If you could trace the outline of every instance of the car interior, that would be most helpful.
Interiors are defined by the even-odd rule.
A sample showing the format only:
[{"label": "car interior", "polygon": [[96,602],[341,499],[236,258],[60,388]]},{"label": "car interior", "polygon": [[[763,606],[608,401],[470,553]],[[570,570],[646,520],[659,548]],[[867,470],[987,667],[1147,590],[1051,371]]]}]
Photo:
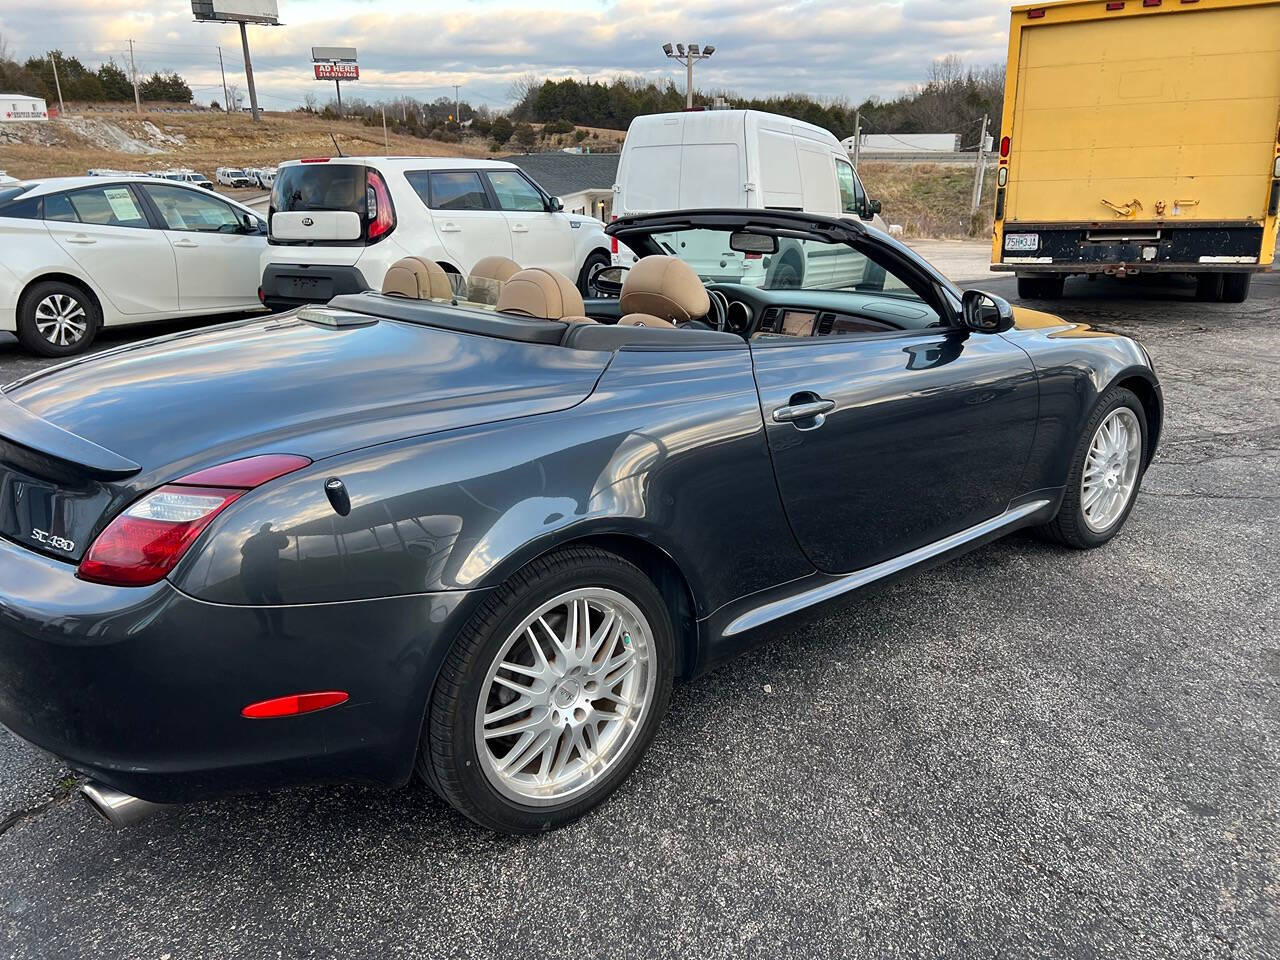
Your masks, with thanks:
[{"label": "car interior", "polygon": [[639,259],[625,274],[616,297],[584,299],[571,279],[546,268],[524,268],[509,258],[494,256],[481,259],[463,283],[453,282],[438,262],[409,256],[388,269],[381,292],[336,297],[332,306],[509,339],[559,344],[579,349],[610,350],[627,344],[726,346],[750,341],[896,332],[949,325],[959,306],[951,292],[930,279],[890,262],[878,265],[895,271],[886,285],[886,270],[862,271],[865,280],[835,289],[808,289],[798,286],[773,287],[705,279],[680,257],[656,253]]}]

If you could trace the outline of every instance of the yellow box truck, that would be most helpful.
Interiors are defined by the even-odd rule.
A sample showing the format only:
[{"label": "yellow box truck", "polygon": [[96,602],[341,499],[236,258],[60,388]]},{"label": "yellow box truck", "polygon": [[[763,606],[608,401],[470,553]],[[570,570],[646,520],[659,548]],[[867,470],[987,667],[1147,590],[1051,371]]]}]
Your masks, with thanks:
[{"label": "yellow box truck", "polygon": [[1013,7],[998,171],[992,269],[1016,272],[1020,296],[1047,298],[1061,295],[1066,276],[1162,272],[1194,274],[1201,299],[1243,302],[1254,272],[1271,269],[1280,191],[1280,0],[1068,0]]}]

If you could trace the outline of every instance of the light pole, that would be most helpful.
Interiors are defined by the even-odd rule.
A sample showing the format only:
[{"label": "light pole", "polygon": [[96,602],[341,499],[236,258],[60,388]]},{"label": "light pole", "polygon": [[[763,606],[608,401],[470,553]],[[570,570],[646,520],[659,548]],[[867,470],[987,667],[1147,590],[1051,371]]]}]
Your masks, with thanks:
[{"label": "light pole", "polygon": [[674,45],[667,43],[662,48],[665,55],[669,58],[685,64],[687,71],[686,94],[686,109],[693,109],[693,71],[695,62],[710,58],[714,53],[716,49],[714,45],[707,45],[701,48],[696,43],[684,44],[678,43]]}]

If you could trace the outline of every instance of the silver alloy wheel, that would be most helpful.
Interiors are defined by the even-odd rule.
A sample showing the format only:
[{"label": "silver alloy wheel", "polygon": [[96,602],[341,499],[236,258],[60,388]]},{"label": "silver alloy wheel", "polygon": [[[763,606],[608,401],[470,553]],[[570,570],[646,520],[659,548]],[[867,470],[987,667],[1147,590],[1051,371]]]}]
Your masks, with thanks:
[{"label": "silver alloy wheel", "polygon": [[88,327],[88,317],[81,303],[73,297],[63,293],[54,293],[45,297],[37,304],[34,317],[37,330],[42,337],[50,343],[57,346],[67,346],[75,343],[82,339]]},{"label": "silver alloy wheel", "polygon": [[1136,414],[1128,407],[1122,406],[1112,411],[1099,426],[1092,439],[1084,465],[1081,482],[1080,502],[1085,524],[1094,533],[1103,533],[1112,527],[1123,514],[1136,489],[1142,453],[1142,434]]},{"label": "silver alloy wheel", "polygon": [[650,625],[638,607],[622,594],[602,586],[570,590],[544,603],[526,617],[502,645],[483,682],[475,720],[476,745],[487,780],[504,796],[527,806],[560,803],[590,787],[623,756],[632,743],[655,693],[656,671],[651,661],[654,645]]}]

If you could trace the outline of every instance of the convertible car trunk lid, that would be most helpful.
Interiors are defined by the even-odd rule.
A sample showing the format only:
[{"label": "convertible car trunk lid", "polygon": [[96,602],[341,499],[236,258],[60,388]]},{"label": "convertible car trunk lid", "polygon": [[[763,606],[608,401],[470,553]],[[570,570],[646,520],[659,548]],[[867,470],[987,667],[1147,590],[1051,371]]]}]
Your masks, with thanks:
[{"label": "convertible car trunk lid", "polygon": [[78,560],[107,521],[141,493],[206,466],[264,453],[300,454],[318,460],[345,451],[406,437],[565,409],[590,395],[609,355],[486,337],[385,319],[331,327],[290,314],[167,337],[64,365],[9,386],[0,398],[0,536],[61,559]]}]

